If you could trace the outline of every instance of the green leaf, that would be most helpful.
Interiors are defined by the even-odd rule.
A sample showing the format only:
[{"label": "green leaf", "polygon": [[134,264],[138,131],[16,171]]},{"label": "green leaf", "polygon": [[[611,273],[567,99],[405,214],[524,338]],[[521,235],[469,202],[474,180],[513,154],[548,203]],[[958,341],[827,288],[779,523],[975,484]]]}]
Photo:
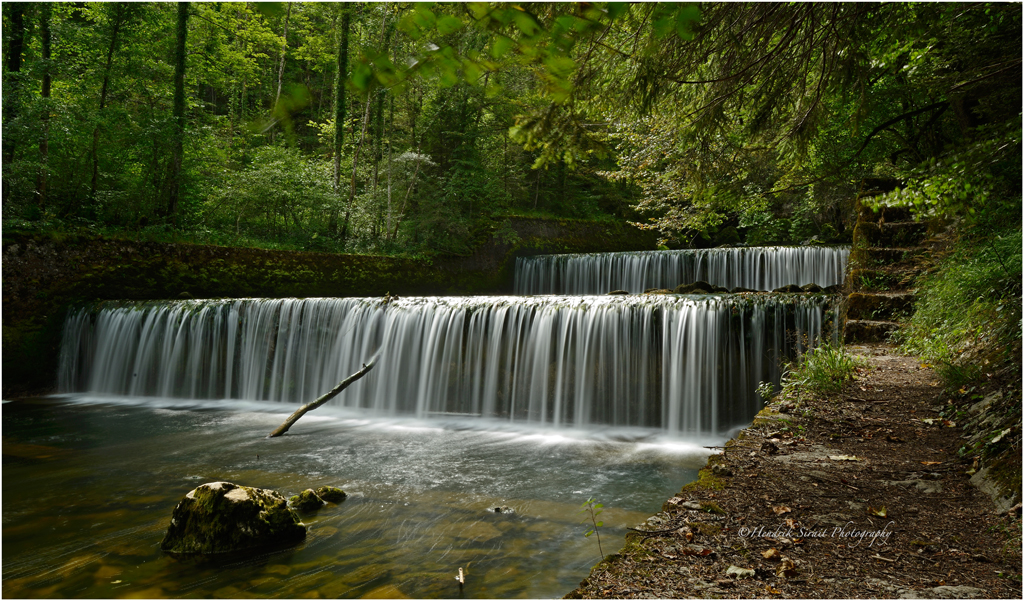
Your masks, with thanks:
[{"label": "green leaf", "polygon": [[437,20],[437,30],[442,35],[446,35],[454,32],[460,29],[463,25],[462,21],[455,17],[450,15],[446,15]]},{"label": "green leaf", "polygon": [[285,13],[285,2],[254,2],[253,7],[264,16],[268,18],[277,17]]},{"label": "green leaf", "polygon": [[693,39],[693,34],[692,30],[693,26],[700,19],[701,15],[699,8],[695,5],[688,5],[680,8],[676,16],[676,33],[681,39],[689,41]]},{"label": "green leaf", "polygon": [[373,79],[373,70],[368,64],[360,60],[353,65],[351,77],[352,81],[356,88],[362,91],[366,91],[368,90]]},{"label": "green leaf", "polygon": [[491,56],[497,59],[503,56],[515,46],[515,42],[510,38],[506,36],[498,34],[493,39],[490,51]]},{"label": "green leaf", "polygon": [[607,5],[607,12],[609,19],[613,21],[616,20],[628,12],[629,4],[625,2],[609,2]]},{"label": "green leaf", "polygon": [[525,36],[534,37],[540,32],[541,28],[534,17],[530,14],[521,10],[514,11],[513,18],[516,25]]},{"label": "green leaf", "polygon": [[576,66],[575,61],[568,57],[562,56],[550,56],[544,60],[544,63],[552,74],[561,79],[566,79],[571,75]]}]

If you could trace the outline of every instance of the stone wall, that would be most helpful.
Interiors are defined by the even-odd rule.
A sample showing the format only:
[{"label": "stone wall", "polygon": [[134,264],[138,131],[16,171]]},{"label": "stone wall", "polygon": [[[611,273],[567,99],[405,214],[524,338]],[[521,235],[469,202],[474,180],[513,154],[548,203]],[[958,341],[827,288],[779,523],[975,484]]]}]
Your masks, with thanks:
[{"label": "stone wall", "polygon": [[513,218],[505,230],[477,232],[475,253],[462,256],[440,255],[418,259],[359,255],[348,255],[134,241],[79,235],[42,235],[3,233],[3,396],[48,390],[54,385],[62,324],[67,308],[79,302],[120,299],[333,297],[399,295],[447,295],[512,293],[515,257],[542,253],[653,250],[656,237],[624,224],[607,222]]}]

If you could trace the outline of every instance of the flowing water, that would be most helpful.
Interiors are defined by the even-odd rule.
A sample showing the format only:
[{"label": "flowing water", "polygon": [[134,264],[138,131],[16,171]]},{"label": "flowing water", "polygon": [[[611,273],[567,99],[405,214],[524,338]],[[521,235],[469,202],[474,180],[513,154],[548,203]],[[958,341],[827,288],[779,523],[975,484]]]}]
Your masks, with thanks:
[{"label": "flowing water", "polygon": [[[584,538],[579,506],[592,496],[605,504],[601,542],[606,554],[620,548],[626,530],[651,514],[704,464],[708,451],[750,420],[762,404],[755,390],[760,381],[778,384],[783,363],[834,332],[834,299],[824,295],[578,296],[368,299],[260,299],[101,303],[71,312],[65,325],[57,396],[3,403],[3,594],[7,597],[549,597],[570,591],[600,557],[596,538]],[[219,480],[278,490],[287,495],[323,485],[339,485],[352,495],[346,501],[303,516],[310,533],[300,546],[249,556],[202,561],[173,559],[158,550],[174,504],[197,484]],[[378,360],[368,375],[296,424],[284,438],[265,438],[297,405],[314,399],[373,358]],[[813,273],[794,282],[834,283],[815,266],[833,259],[805,259]],[[460,566],[469,574],[463,591],[454,580]],[[639,278],[628,287],[663,285]],[[597,287],[625,287],[605,278]]]},{"label": "flowing water", "polygon": [[[286,436],[269,440],[264,436],[284,419],[288,407],[273,403],[75,395],[3,404],[3,594],[5,598],[330,597],[460,597],[455,577],[460,566],[469,573],[462,595],[469,598],[558,597],[575,587],[600,557],[596,538],[585,538],[580,505],[593,495],[606,505],[601,543],[606,554],[621,548],[626,527],[640,523],[695,474],[709,452],[699,445],[721,444],[718,438],[681,442],[636,429],[572,430],[540,427],[516,428],[505,422],[480,419],[381,418],[345,408],[325,407],[304,417]],[[249,557],[202,563],[172,559],[158,549],[175,503],[197,484],[221,480],[274,489],[288,495],[322,485],[340,485],[351,497],[302,518],[310,530],[299,546]],[[509,507],[513,512],[495,514],[494,507]]]},{"label": "flowing water", "polygon": [[384,305],[377,299],[257,299],[139,303],[105,303],[73,313],[66,324],[59,381],[62,391],[205,399],[231,398],[298,403],[313,400],[378,353],[380,358],[370,373],[330,402],[339,406],[369,409],[379,415],[463,415],[558,427],[629,426],[659,428],[671,434],[702,433],[717,435],[749,421],[761,405],[755,389],[760,381],[778,383],[781,363],[820,338],[833,311],[831,297],[798,295],[697,297],[663,295],[615,297],[459,297],[407,298]]},{"label": "flowing water", "polygon": [[812,283],[824,287],[843,283],[850,247],[751,247],[742,248],[701,249],[548,255],[517,258],[514,289],[516,294],[601,294],[620,289],[632,293],[639,293],[651,288],[672,289],[679,285],[702,281],[731,290],[740,287],[752,290],[768,291],[791,284],[801,286]]}]

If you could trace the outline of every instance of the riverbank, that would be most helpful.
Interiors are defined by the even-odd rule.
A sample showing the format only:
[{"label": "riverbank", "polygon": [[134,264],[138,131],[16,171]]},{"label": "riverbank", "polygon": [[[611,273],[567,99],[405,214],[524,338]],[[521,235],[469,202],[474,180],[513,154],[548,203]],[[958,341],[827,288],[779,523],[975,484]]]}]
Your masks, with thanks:
[{"label": "riverbank", "polygon": [[[702,469],[699,480],[688,485],[664,504],[663,510],[630,533],[622,550],[600,562],[567,598],[1021,598],[1021,518],[1019,502],[1007,512],[971,483],[972,458],[958,455],[966,440],[961,425],[946,417],[950,401],[933,369],[884,345],[848,347],[865,365],[840,393],[820,399],[806,394],[779,397]],[[1019,378],[1005,382],[1019,398]],[[1015,480],[1019,489],[1019,448]]]}]

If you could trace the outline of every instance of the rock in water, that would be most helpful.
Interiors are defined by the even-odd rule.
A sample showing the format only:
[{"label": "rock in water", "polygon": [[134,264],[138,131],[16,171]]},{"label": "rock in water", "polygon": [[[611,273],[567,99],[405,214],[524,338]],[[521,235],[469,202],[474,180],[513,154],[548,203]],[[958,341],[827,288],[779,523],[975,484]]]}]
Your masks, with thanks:
[{"label": "rock in water", "polygon": [[311,489],[306,489],[299,494],[289,498],[289,502],[292,507],[304,511],[312,511],[320,509],[325,503],[325,500],[321,498],[318,494]]},{"label": "rock in water", "polygon": [[306,535],[306,527],[288,506],[285,498],[275,491],[236,485],[228,482],[214,482],[200,485],[185,496],[175,507],[167,533],[161,544],[162,550],[180,554],[215,554],[260,547],[292,544],[303,540]]},{"label": "rock in water", "polygon": [[332,486],[324,486],[316,489],[316,495],[327,502],[335,503],[339,503],[347,498],[347,494],[342,489]]}]

